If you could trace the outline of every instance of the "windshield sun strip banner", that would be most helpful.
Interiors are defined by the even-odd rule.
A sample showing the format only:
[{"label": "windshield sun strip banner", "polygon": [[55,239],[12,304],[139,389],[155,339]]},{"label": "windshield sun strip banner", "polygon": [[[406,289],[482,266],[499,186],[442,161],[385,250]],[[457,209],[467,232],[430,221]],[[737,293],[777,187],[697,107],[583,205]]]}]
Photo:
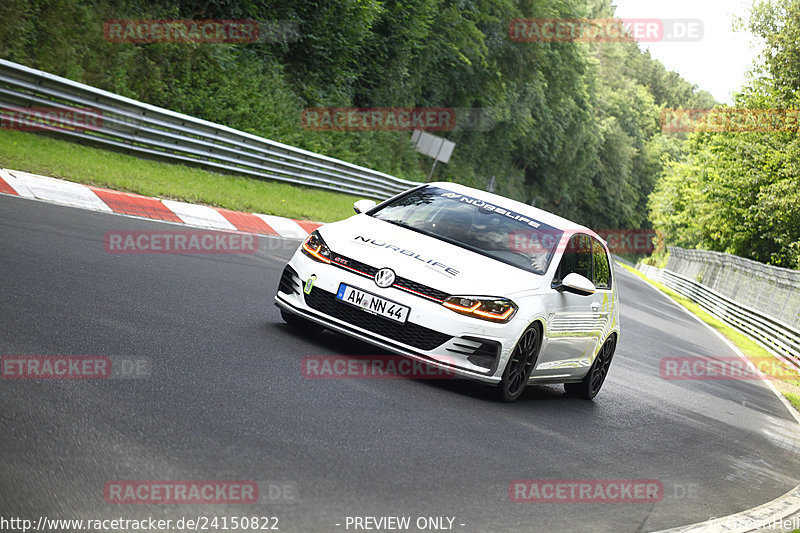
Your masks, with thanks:
[{"label": "windshield sun strip banner", "polygon": [[520,223],[523,227],[532,228],[554,236],[560,236],[563,231],[521,214],[506,208],[498,206],[477,198],[450,191],[436,187],[431,188],[442,197],[454,201],[464,203],[503,216]]}]

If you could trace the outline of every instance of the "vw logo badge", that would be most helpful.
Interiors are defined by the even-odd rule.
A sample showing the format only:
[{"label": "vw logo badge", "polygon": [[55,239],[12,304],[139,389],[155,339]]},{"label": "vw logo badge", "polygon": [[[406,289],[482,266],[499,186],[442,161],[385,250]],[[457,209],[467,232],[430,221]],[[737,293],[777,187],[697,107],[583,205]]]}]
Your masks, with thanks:
[{"label": "vw logo badge", "polygon": [[393,270],[389,268],[383,268],[378,271],[374,276],[374,280],[377,286],[383,288],[389,287],[394,284],[395,278],[395,274]]}]

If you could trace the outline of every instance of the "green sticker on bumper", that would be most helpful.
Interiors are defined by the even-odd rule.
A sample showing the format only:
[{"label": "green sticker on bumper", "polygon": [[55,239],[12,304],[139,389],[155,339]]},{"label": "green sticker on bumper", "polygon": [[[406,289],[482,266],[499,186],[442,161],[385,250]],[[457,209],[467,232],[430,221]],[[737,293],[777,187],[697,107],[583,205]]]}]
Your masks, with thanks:
[{"label": "green sticker on bumper", "polygon": [[316,279],[316,275],[311,275],[313,276],[309,277],[304,286],[303,290],[305,294],[310,294],[311,291],[315,280]]}]

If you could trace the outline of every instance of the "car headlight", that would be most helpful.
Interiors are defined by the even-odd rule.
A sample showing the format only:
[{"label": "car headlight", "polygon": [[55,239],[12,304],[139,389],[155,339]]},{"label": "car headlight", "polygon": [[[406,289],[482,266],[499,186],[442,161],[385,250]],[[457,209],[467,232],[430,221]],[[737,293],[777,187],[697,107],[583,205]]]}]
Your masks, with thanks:
[{"label": "car headlight", "polygon": [[331,252],[318,232],[315,230],[306,238],[301,247],[304,254],[317,261],[329,264],[331,263]]},{"label": "car headlight", "polygon": [[504,298],[471,297],[465,296],[451,296],[441,304],[458,313],[485,320],[502,323],[508,322],[513,316],[518,308],[512,301]]}]

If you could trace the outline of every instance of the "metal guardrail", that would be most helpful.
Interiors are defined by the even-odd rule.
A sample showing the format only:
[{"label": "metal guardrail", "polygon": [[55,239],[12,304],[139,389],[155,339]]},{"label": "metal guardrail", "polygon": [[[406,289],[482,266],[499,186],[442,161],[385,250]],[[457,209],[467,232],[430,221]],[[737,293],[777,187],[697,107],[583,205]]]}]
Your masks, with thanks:
[{"label": "metal guardrail", "polygon": [[639,264],[638,269],[649,278],[660,282],[671,289],[699,304],[706,311],[762,344],[786,360],[794,366],[800,368],[800,331],[785,323],[753,308],[742,304],[696,281],[671,271],[667,270]]},{"label": "metal guardrail", "polygon": [[0,59],[0,120],[9,118],[13,112],[8,109],[15,107],[30,108],[43,107],[67,110],[75,107],[95,109],[102,117],[97,128],[58,128],[49,131],[76,141],[89,143],[139,156],[161,158],[173,162],[199,166],[210,170],[302,185],[377,199],[384,199],[419,184],[343,161],[300,149],[228,127],[140,102],[87,85],[8,61]]},{"label": "metal guardrail", "polygon": [[800,271],[772,266],[732,255],[718,252],[670,247],[667,270],[693,280],[735,301],[781,321],[795,328],[800,328]]},{"label": "metal guardrail", "polygon": [[660,283],[664,283],[663,276],[663,269],[660,269],[653,266],[640,263],[637,267],[639,271],[643,273],[647,277],[651,279]]}]

